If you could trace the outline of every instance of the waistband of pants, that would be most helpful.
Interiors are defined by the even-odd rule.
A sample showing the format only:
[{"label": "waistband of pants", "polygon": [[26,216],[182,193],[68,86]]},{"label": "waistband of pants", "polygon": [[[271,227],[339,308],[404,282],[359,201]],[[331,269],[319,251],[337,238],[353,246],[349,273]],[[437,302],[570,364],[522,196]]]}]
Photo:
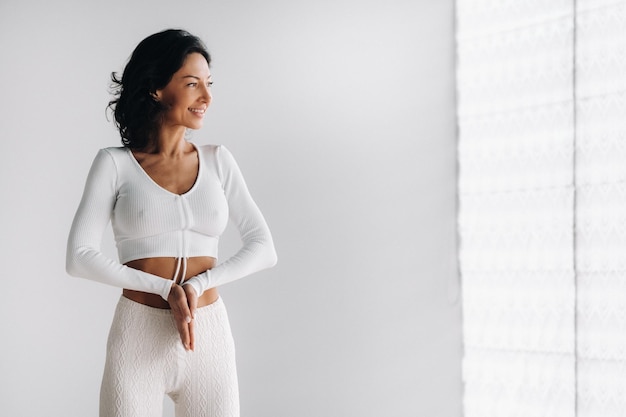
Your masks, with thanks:
[{"label": "waistband of pants", "polygon": [[[145,305],[129,299],[120,294],[118,305],[135,311],[139,314],[145,314],[166,317],[171,317],[172,313],[171,309],[164,309]],[[202,314],[209,313],[217,309],[223,308],[224,304],[221,296],[218,296],[215,302],[205,306],[199,307],[196,310],[196,314]]]}]

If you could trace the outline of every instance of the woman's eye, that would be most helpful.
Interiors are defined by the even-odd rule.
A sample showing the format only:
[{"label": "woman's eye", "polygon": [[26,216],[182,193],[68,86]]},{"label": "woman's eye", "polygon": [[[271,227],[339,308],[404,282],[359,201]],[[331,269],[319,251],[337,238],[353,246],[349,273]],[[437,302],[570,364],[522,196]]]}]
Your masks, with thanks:
[{"label": "woman's eye", "polygon": [[197,84],[198,83],[195,82],[187,84],[188,87],[195,87]]},{"label": "woman's eye", "polygon": [[211,87],[213,84],[213,82],[211,81],[207,83],[207,87]]}]

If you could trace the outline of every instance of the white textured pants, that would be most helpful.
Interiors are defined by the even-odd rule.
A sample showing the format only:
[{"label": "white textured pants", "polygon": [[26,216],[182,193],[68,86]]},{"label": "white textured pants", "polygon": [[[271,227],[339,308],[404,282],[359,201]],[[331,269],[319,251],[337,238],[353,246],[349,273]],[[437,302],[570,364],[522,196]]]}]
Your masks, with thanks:
[{"label": "white textured pants", "polygon": [[175,404],[175,417],[239,417],[239,400],[234,345],[226,310],[221,298],[211,305],[197,309],[195,321],[195,351],[185,351],[178,333],[170,310],[154,308],[137,303],[122,296],[117,306],[107,344],[107,355],[100,396],[100,417],[161,417],[164,394],[170,395]]}]

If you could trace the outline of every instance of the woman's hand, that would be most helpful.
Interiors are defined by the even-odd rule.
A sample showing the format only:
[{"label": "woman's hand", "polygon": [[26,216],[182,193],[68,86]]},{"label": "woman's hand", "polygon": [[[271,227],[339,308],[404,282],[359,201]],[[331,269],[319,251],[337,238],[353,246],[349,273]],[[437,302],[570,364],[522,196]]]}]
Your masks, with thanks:
[{"label": "woman's hand", "polygon": [[187,303],[190,312],[191,318],[191,322],[189,323],[190,343],[190,349],[193,351],[195,348],[195,317],[198,301],[198,297],[194,288],[190,285],[182,285],[181,287],[184,291],[186,295]]},{"label": "woman's hand", "polygon": [[183,344],[186,350],[194,350],[194,325],[193,318],[197,304],[197,297],[193,288],[185,288],[177,284],[173,284],[167,299],[174,316],[175,322]]},{"label": "woman's hand", "polygon": [[192,320],[193,319],[195,319],[196,309],[197,309],[198,297],[194,288],[190,285],[183,285],[181,286],[185,292],[187,299],[188,306],[190,310]]}]

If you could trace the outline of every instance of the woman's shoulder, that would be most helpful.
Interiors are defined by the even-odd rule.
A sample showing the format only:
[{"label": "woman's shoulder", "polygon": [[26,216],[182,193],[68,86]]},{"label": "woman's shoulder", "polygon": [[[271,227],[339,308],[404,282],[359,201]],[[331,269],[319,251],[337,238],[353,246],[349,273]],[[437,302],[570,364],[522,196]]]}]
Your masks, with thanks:
[{"label": "woman's shoulder", "polygon": [[101,157],[99,158],[105,157],[114,161],[116,165],[121,161],[128,157],[128,148],[121,146],[115,147],[111,146],[113,147],[108,147],[102,148],[98,150],[96,158]]},{"label": "woman's shoulder", "polygon": [[123,147],[106,147],[98,150],[94,159],[92,166],[96,169],[111,171],[119,171],[120,167],[125,165],[124,161],[128,158],[127,153],[127,148]]},{"label": "woman's shoulder", "polygon": [[224,145],[218,144],[204,144],[200,145],[194,144],[198,150],[203,156],[211,158],[221,159],[223,154],[229,152]]},{"label": "woman's shoulder", "polygon": [[115,159],[122,155],[126,154],[126,152],[127,152],[125,147],[107,147],[103,148],[100,148],[96,153],[96,158],[101,158],[106,157]]},{"label": "woman's shoulder", "polygon": [[126,154],[128,148],[121,146],[112,146],[110,147],[101,148],[98,152],[105,152],[113,156],[117,156],[119,155]]},{"label": "woman's shoulder", "polygon": [[204,144],[198,145],[200,144],[194,144],[195,147],[201,151],[206,152],[218,152],[218,149],[222,147],[224,145],[216,144]]},{"label": "woman's shoulder", "polygon": [[226,155],[230,156],[232,154],[229,150],[225,145],[221,144],[204,144],[200,145],[194,144],[201,152],[206,153],[210,153],[215,155],[220,158],[222,155]]}]

